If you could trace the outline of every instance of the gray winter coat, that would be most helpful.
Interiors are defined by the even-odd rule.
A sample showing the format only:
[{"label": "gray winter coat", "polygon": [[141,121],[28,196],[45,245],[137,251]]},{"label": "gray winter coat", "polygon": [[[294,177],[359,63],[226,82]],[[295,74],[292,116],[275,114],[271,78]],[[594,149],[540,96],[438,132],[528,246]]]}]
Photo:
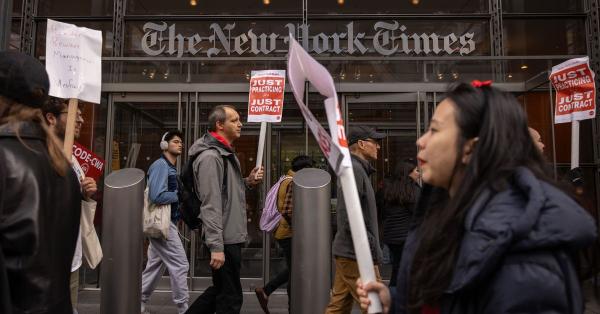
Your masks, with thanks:
[{"label": "gray winter coat", "polygon": [[[375,171],[371,165],[366,161],[359,158],[354,155],[351,155],[354,174],[367,234],[373,260],[377,263],[381,263],[383,258],[382,250],[380,245],[378,227],[377,214],[377,210],[374,191],[369,176]],[[333,243],[333,255],[337,257],[344,257],[356,260],[356,258],[344,198],[340,184],[338,184],[337,219],[337,231]]]},{"label": "gray winter coat", "polygon": [[[203,226],[203,232],[206,243],[211,252],[223,252],[225,244],[237,244],[246,242],[248,237],[247,228],[245,185],[241,172],[240,164],[233,150],[220,142],[211,135],[207,133],[190,147],[189,155],[190,159],[198,156],[193,163],[193,167],[197,196],[202,203],[200,214]],[[227,162],[227,174],[225,183],[223,186],[224,162]]]},{"label": "gray winter coat", "polygon": [[[571,254],[592,244],[597,232],[594,219],[574,201],[557,188],[536,178],[528,168],[519,168],[513,175],[510,187],[500,192],[493,193],[489,190],[483,191],[468,211],[464,223],[464,234],[450,285],[442,299],[441,314],[508,314],[545,313],[578,314],[583,313],[583,299]],[[394,309],[391,313],[402,314],[407,312],[408,287],[413,258],[418,246],[418,227],[408,235],[399,271],[397,293],[393,291]],[[427,186],[418,203],[421,208],[430,196],[431,187]]]}]

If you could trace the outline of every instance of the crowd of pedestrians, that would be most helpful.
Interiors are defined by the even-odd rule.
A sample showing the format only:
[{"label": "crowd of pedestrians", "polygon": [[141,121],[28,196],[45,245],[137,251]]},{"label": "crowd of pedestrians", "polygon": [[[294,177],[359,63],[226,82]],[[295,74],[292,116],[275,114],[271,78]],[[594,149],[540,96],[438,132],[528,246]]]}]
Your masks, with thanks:
[{"label": "crowd of pedestrians", "polygon": [[[488,84],[455,83],[436,108],[426,132],[417,141],[418,155],[398,161],[377,194],[372,183],[381,143],[386,135],[367,125],[351,127],[347,136],[357,191],[377,280],[365,283],[361,280],[342,187],[337,189],[336,232],[331,245],[335,271],[327,313],[350,313],[357,303],[365,314],[370,302],[366,294],[375,292],[383,305],[384,313],[462,313],[583,313],[583,300],[576,255],[596,240],[596,221],[548,173],[540,133],[528,127],[526,114],[514,96]],[[62,150],[67,121],[67,100],[48,96],[49,80],[43,65],[34,58],[19,52],[0,52],[0,313],[42,313],[63,314],[76,313],[79,269],[85,257],[85,237],[81,236],[80,217],[85,210],[95,211],[96,181],[84,176],[77,159],[68,160]],[[176,129],[164,133],[158,145],[162,153],[146,172],[149,203],[170,206],[170,220],[166,237],[150,237],[141,288],[141,312],[148,313],[147,304],[162,275],[168,269],[173,299],[178,313],[242,313],[243,296],[241,281],[242,249],[248,240],[246,201],[246,191],[259,185],[265,176],[261,165],[244,174],[234,147],[243,132],[240,115],[233,106],[217,105],[208,114],[209,130],[189,147],[187,159],[193,176],[193,187],[182,185],[176,163],[183,151],[184,134]],[[291,167],[279,183],[275,203],[281,218],[273,236],[284,254],[286,268],[263,287],[254,289],[261,308],[269,314],[268,297],[285,283],[290,296],[291,243],[300,236],[293,234],[293,180],[295,173],[314,164],[308,155],[294,157]],[[191,189],[198,201],[202,241],[210,256],[212,283],[196,300],[189,300],[188,281],[189,262],[177,227],[181,218],[181,191]],[[384,259],[383,244],[390,248],[392,269],[389,285],[384,284],[379,273]],[[84,120],[78,109],[74,137],[79,137]]]}]

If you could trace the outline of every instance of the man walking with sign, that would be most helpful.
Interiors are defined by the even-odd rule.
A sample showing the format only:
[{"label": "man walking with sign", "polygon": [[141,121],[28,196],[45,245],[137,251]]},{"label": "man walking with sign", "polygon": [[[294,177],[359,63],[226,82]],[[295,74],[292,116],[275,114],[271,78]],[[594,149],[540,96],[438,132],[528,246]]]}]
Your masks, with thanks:
[{"label": "man walking with sign", "polygon": [[[43,114],[51,130],[61,142],[65,137],[65,133],[67,121],[67,116],[68,100],[54,97],[50,97],[50,99],[46,102],[42,108]],[[81,209],[82,212],[89,210],[95,213],[97,202],[91,198],[97,192],[97,185],[95,180],[90,177],[86,177],[79,163],[73,155],[71,161],[71,165],[79,180],[81,187],[82,196]],[[70,285],[71,293],[71,300],[74,310],[77,306],[79,282],[79,269],[82,264],[82,249],[81,226],[80,227],[75,253],[72,260]],[[81,110],[77,108],[77,117],[74,132],[74,138],[78,139],[84,122],[82,115]],[[97,265],[90,265],[94,267]]]},{"label": "man walking with sign", "polygon": [[[380,147],[379,140],[384,138],[385,134],[376,132],[373,128],[365,126],[359,126],[351,129],[348,139],[355,179],[364,219],[369,244],[374,261],[377,280],[381,281],[377,264],[381,263],[383,255],[380,245],[375,194],[371,182],[370,175],[376,171],[368,162],[377,160]],[[340,313],[351,313],[353,305],[353,301],[360,302],[356,292],[356,281],[360,276],[345,203],[343,190],[338,187],[337,218],[337,225],[338,229],[333,242],[333,251],[336,269],[331,299],[325,313],[329,314]]]},{"label": "man walking with sign", "polygon": [[187,313],[193,314],[204,313],[240,313],[243,301],[243,297],[240,277],[242,244],[248,240],[245,189],[258,185],[263,179],[263,167],[255,167],[247,178],[242,178],[241,167],[232,145],[240,137],[242,124],[238,113],[233,106],[219,105],[212,109],[208,116],[209,132],[195,142],[190,148],[189,157],[193,162],[193,170],[197,195],[201,203],[200,216],[203,226],[205,244],[210,251],[213,284],[191,305]]}]

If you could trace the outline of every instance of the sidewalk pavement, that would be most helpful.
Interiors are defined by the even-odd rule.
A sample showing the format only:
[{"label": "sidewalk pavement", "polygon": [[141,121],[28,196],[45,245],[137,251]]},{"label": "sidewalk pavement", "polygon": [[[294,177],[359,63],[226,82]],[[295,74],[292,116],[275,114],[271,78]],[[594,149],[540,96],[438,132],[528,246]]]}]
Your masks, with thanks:
[{"label": "sidewalk pavement", "polygon": [[[170,291],[160,290],[156,290],[153,294],[146,308],[153,314],[177,314],[176,307],[171,300],[172,296]],[[100,290],[85,290],[79,292],[78,314],[96,314],[100,313]],[[272,314],[288,314],[287,303],[287,295],[284,290],[283,292],[276,291],[269,298],[269,309]],[[254,293],[245,291],[243,305],[241,313],[248,314],[264,314]],[[192,303],[202,292],[195,291],[190,293],[190,299]],[[351,314],[360,314],[360,311],[356,305]]]},{"label": "sidewalk pavement", "polygon": [[[164,290],[156,290],[153,294],[147,307],[151,314],[172,314],[177,313],[175,305],[171,302],[171,292]],[[79,314],[96,314],[100,313],[100,290],[85,290],[79,292],[79,299],[78,310]],[[284,290],[278,290],[269,297],[269,309],[271,314],[288,314],[287,303],[287,295]],[[600,305],[592,290],[591,282],[589,281],[584,284],[584,294],[586,301],[586,305],[585,314],[600,314]],[[260,314],[264,313],[259,304],[254,292],[244,291],[244,301],[241,313],[248,314]],[[194,291],[190,293],[190,301],[192,302],[202,293],[199,291]],[[361,314],[356,304],[351,314]]]}]

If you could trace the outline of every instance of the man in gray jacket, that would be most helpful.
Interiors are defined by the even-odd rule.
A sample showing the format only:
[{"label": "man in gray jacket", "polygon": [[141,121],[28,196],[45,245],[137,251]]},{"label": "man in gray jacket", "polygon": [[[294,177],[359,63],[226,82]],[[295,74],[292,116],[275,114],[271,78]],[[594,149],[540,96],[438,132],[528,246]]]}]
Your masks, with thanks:
[{"label": "man in gray jacket", "polygon": [[209,132],[195,142],[190,149],[189,156],[193,160],[193,169],[197,196],[202,203],[200,213],[202,223],[204,240],[211,253],[210,265],[212,269],[213,286],[209,287],[190,307],[186,313],[240,313],[243,299],[240,276],[242,244],[248,239],[246,208],[245,189],[259,184],[263,178],[263,166],[254,168],[246,179],[242,177],[241,168],[232,145],[240,136],[242,124],[239,115],[234,107],[223,105],[214,107],[209,115]]},{"label": "man in gray jacket", "polygon": [[[381,263],[383,256],[379,240],[376,202],[370,176],[375,170],[368,162],[377,160],[380,145],[378,141],[384,138],[386,134],[378,133],[372,128],[364,126],[359,126],[351,129],[348,137],[354,174],[371,251],[375,266],[375,272],[378,282],[381,280],[377,264]],[[326,309],[326,314],[337,313],[351,313],[353,305],[353,301],[360,302],[356,292],[356,281],[360,276],[352,239],[344,197],[340,184],[338,184],[337,219],[337,231],[333,243],[333,254],[335,258],[335,275],[333,289],[330,302]]]}]

